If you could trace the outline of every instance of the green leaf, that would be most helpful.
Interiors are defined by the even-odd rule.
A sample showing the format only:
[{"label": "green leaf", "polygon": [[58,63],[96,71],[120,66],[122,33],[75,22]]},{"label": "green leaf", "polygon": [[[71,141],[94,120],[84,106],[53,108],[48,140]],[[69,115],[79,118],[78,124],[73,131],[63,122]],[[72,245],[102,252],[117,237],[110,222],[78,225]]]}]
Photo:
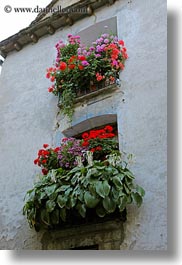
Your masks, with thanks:
[{"label": "green leaf", "polygon": [[61,208],[60,211],[60,216],[63,222],[66,222],[66,209],[65,208]]},{"label": "green leaf", "polygon": [[100,205],[96,207],[96,212],[99,217],[104,217],[106,214],[106,212],[104,208]]},{"label": "green leaf", "polygon": [[87,191],[86,193],[85,191],[84,198],[85,203],[88,208],[95,208],[98,203],[99,203],[99,199],[94,196],[90,194],[91,193]]},{"label": "green leaf", "polygon": [[49,197],[50,200],[55,201],[57,197],[58,194],[55,192],[53,192]]},{"label": "green leaf", "polygon": [[117,189],[121,189],[123,186],[123,185],[119,177],[118,176],[114,176],[112,179],[113,182]]},{"label": "green leaf", "polygon": [[120,192],[113,186],[111,190],[111,192],[112,196],[115,201],[118,201]]},{"label": "green leaf", "polygon": [[145,191],[141,186],[137,185],[136,188],[137,193],[141,196],[144,197],[145,195]]},{"label": "green leaf", "polygon": [[117,176],[120,180],[121,182],[125,176],[124,174],[120,173],[118,174],[117,175]]},{"label": "green leaf", "polygon": [[131,195],[133,200],[135,201],[138,207],[140,207],[143,201],[142,197],[137,193],[132,193]]},{"label": "green leaf", "polygon": [[59,195],[58,194],[57,202],[60,208],[62,208],[66,205],[67,199],[65,196]]},{"label": "green leaf", "polygon": [[100,172],[95,168],[90,168],[87,173],[86,176],[87,178],[92,177],[94,177],[98,175],[98,172],[100,175]]},{"label": "green leaf", "polygon": [[124,174],[129,178],[133,180],[134,178],[135,180],[135,177],[131,171],[127,170],[128,171],[124,171]]},{"label": "green leaf", "polygon": [[95,167],[99,170],[101,170],[105,169],[105,166],[97,166]]},{"label": "green leaf", "polygon": [[116,207],[116,203],[109,197],[105,197],[103,200],[103,206],[105,210],[109,213],[111,213],[115,211]]},{"label": "green leaf", "polygon": [[127,194],[130,194],[130,191],[126,184],[123,185],[125,190]]},{"label": "green leaf", "polygon": [[84,201],[84,197],[83,192],[81,189],[78,195],[78,197],[79,201],[83,202]]},{"label": "green leaf", "polygon": [[77,199],[74,195],[73,197],[73,193],[69,198],[68,201],[68,205],[67,203],[68,208],[73,208],[75,206]]},{"label": "green leaf", "polygon": [[54,209],[56,205],[56,203],[54,201],[50,200],[49,199],[46,203],[46,208],[48,212],[52,212]]},{"label": "green leaf", "polygon": [[70,185],[63,185],[57,189],[56,192],[64,191],[68,189],[69,187],[70,189]]},{"label": "green leaf", "polygon": [[37,198],[39,203],[41,203],[41,200],[46,198],[47,196],[47,194],[43,191],[41,191],[38,193],[39,197]]},{"label": "green leaf", "polygon": [[76,208],[81,216],[84,218],[86,217],[86,208],[84,204],[78,203],[76,207]]},{"label": "green leaf", "polygon": [[127,201],[127,197],[128,196],[124,195],[123,196],[119,198],[119,205],[118,206],[121,213],[126,207]]},{"label": "green leaf", "polygon": [[106,180],[104,181],[98,181],[96,184],[96,190],[97,194],[101,196],[103,198],[104,198],[109,195],[110,190],[110,186]]},{"label": "green leaf", "polygon": [[41,218],[42,222],[46,224],[46,225],[50,225],[50,217],[48,211],[46,209],[42,209],[41,212]]},{"label": "green leaf", "polygon": [[45,191],[48,196],[49,196],[54,192],[57,187],[57,184],[52,184],[52,185],[45,187]]},{"label": "green leaf", "polygon": [[111,166],[109,166],[105,168],[105,171],[111,174],[112,175],[117,175],[118,174],[118,170],[115,168]]},{"label": "green leaf", "polygon": [[64,193],[67,198],[69,195],[73,189],[71,187],[67,189]]},{"label": "green leaf", "polygon": [[70,174],[75,173],[79,171],[80,171],[80,167],[75,167],[68,173]]},{"label": "green leaf", "polygon": [[75,185],[78,179],[78,176],[77,178],[76,174],[72,177],[71,182],[72,183],[70,184]]}]

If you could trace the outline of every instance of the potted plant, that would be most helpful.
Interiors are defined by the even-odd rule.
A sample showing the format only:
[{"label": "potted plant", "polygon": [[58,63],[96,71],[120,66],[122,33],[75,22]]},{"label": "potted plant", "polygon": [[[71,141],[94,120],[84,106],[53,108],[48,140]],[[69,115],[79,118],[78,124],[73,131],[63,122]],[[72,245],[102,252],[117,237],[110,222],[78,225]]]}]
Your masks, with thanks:
[{"label": "potted plant", "polygon": [[60,98],[63,114],[67,115],[71,122],[74,110],[74,100],[76,96],[86,93],[91,90],[96,90],[97,88],[106,86],[115,83],[116,79],[119,78],[119,72],[124,69],[125,60],[128,58],[127,51],[123,40],[118,40],[118,37],[104,33],[90,46],[86,46],[81,43],[80,36],[74,36],[70,34],[68,36],[68,43],[66,44],[61,40],[56,44],[57,54],[55,65],[47,69],[46,77],[54,84],[47,89],[47,90]]},{"label": "potted plant", "polygon": [[[105,135],[110,133],[112,126],[106,126],[102,132],[99,130],[94,130],[94,134],[99,135],[94,139],[99,141],[99,145],[106,149],[105,159],[101,159],[94,158],[94,152],[98,152],[102,150],[92,150],[92,141],[94,138],[88,139],[93,133],[93,131],[85,132],[82,140],[71,138],[64,138],[60,146],[54,154],[54,160],[51,153],[45,153],[47,159],[50,163],[38,162],[41,160],[40,157],[34,162],[47,171],[41,175],[39,181],[35,183],[33,188],[27,192],[23,212],[27,217],[30,227],[34,227],[37,231],[41,228],[52,229],[90,222],[107,217],[117,212],[122,213],[125,209],[127,204],[136,203],[138,207],[142,204],[143,197],[145,193],[142,187],[135,183],[135,178],[129,167],[130,157],[120,152],[114,148],[109,151],[106,142],[112,140]],[[113,140],[117,145],[117,140],[113,136]],[[45,146],[44,150],[48,150],[48,146]],[[85,147],[86,140],[88,143]],[[87,138],[83,138],[87,135]]]}]

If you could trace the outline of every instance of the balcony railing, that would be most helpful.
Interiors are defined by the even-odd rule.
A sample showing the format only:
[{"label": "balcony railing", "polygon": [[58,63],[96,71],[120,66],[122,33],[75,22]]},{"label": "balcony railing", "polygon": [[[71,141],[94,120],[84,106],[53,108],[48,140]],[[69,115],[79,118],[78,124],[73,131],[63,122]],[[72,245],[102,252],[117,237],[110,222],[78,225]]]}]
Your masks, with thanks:
[{"label": "balcony railing", "polygon": [[81,96],[87,95],[100,90],[104,88],[105,88],[115,85],[113,84],[118,84],[118,79],[114,78],[113,80],[108,80],[110,79],[103,80],[98,83],[95,83],[91,81],[89,86],[87,86],[84,88],[79,89],[79,88],[74,91],[76,95],[76,98],[83,97]]}]

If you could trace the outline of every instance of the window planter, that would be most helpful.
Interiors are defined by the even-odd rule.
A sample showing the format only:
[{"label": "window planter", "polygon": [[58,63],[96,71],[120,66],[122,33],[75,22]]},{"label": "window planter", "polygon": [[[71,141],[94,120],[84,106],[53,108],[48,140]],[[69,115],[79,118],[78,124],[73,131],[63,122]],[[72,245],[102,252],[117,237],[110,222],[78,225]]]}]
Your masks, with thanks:
[{"label": "window planter", "polygon": [[116,134],[112,125],[107,125],[103,128],[87,131],[82,134],[82,140],[74,138],[63,138],[60,147],[50,148],[48,144],[44,144],[42,149],[38,150],[38,156],[34,163],[42,167],[42,174],[38,182],[35,183],[33,188],[27,192],[23,212],[27,217],[30,227],[38,231],[42,228],[50,230],[67,228],[85,225],[103,223],[114,219],[125,220],[126,216],[126,206],[132,203],[136,203],[139,208],[142,203],[145,191],[134,182],[135,178],[133,174],[129,169],[129,165],[132,157],[118,151],[118,141],[115,138]]},{"label": "window planter", "polygon": [[68,44],[64,44],[62,40],[56,44],[57,54],[56,62],[54,66],[47,69],[46,77],[54,84],[47,90],[60,98],[61,102],[62,113],[68,117],[71,122],[74,111],[74,99],[102,89],[110,85],[114,84],[119,77],[119,74],[124,68],[125,61],[128,57],[126,48],[123,40],[118,40],[117,36],[107,34],[103,34],[90,46],[86,47],[80,43],[80,36],[74,36],[70,34],[68,36]]},{"label": "window planter", "polygon": [[[96,84],[91,85],[87,88],[74,90],[76,95],[73,102],[74,104],[79,103],[85,100],[89,100],[91,98],[95,97],[99,95],[104,95],[106,94],[116,92],[114,91],[118,90],[119,79],[115,79],[114,81],[109,81],[105,82],[105,81],[98,83],[100,84],[94,83]],[[60,93],[58,93],[58,107],[61,109],[63,107],[62,102],[62,98]]]}]

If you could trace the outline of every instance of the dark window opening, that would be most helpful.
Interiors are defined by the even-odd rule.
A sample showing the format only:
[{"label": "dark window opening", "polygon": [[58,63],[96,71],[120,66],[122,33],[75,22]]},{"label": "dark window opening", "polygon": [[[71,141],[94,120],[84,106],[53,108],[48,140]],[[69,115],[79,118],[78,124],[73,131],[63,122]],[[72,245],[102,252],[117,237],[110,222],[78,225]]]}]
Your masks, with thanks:
[{"label": "dark window opening", "polygon": [[98,250],[99,249],[99,245],[97,244],[96,245],[82,246],[69,249],[71,250]]},{"label": "dark window opening", "polygon": [[108,124],[96,127],[94,127],[88,130],[83,131],[80,133],[76,135],[73,136],[78,139],[82,139],[82,134],[85,132],[87,132],[91,130],[95,130],[104,129],[105,126],[108,125],[112,126],[113,128],[113,132],[116,136],[115,139],[118,139],[118,132],[117,123],[108,123]]}]

